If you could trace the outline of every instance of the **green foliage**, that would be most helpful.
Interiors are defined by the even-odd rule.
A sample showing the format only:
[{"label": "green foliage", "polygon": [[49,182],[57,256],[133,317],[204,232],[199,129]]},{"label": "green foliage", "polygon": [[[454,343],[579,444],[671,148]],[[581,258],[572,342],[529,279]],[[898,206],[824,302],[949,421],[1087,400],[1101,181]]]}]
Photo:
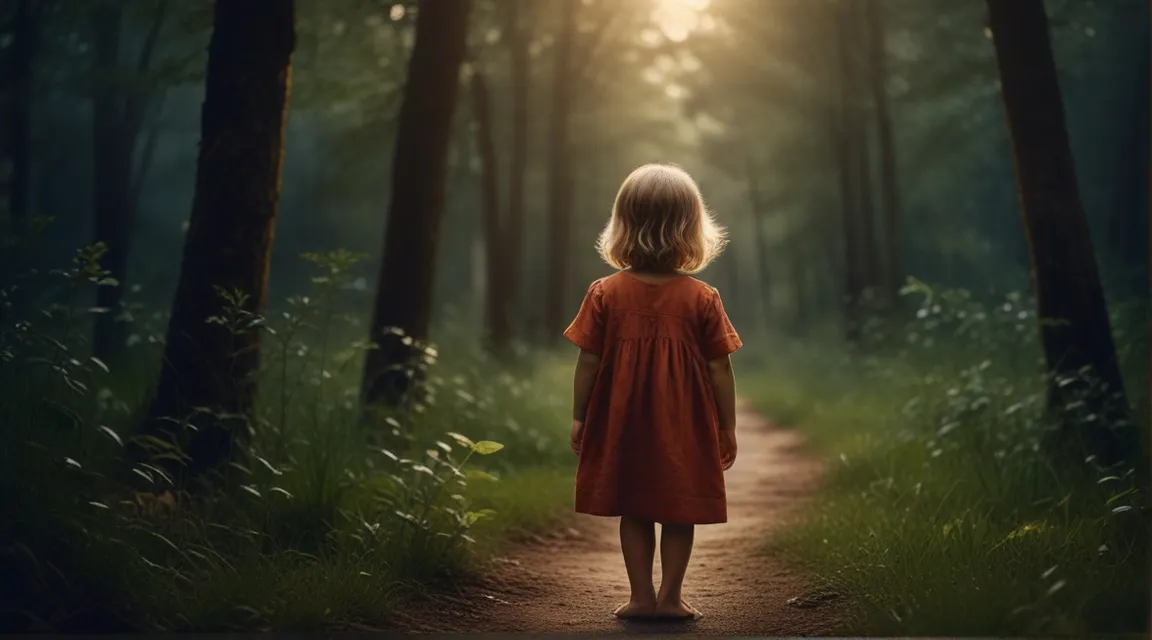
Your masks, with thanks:
[{"label": "green foliage", "polygon": [[[1044,416],[1045,390],[1035,342],[1035,322],[1020,296],[1011,296],[996,308],[982,308],[964,291],[939,291],[913,281],[907,289],[923,298],[913,323],[874,341],[856,354],[808,346],[775,352],[769,372],[744,386],[764,412],[783,415],[809,435],[815,447],[831,461],[827,482],[800,526],[773,539],[772,546],[789,552],[816,575],[815,588],[838,591],[857,605],[847,633],[867,635],[976,635],[1139,632],[1147,630],[1149,593],[1146,577],[1149,537],[1147,460],[1137,451],[1128,465],[1104,470],[1091,460],[1055,461],[1042,444],[1050,429]],[[1138,353],[1125,359],[1134,403],[1147,416],[1147,366]],[[1131,326],[1133,318],[1118,317],[1117,327]]]},{"label": "green foliage", "polygon": [[[6,391],[0,405],[5,437],[0,456],[0,567],[11,579],[1,588],[8,607],[0,616],[0,628],[15,630],[142,630],[201,631],[322,628],[350,621],[381,623],[412,589],[444,577],[480,568],[501,540],[525,528],[551,526],[571,490],[570,463],[549,466],[538,450],[564,450],[563,396],[554,394],[553,365],[545,358],[512,372],[467,352],[445,354],[430,365],[426,400],[411,411],[364,421],[356,406],[358,359],[371,344],[340,337],[363,328],[340,307],[362,256],[342,251],[302,256],[315,270],[311,289],[264,317],[253,315],[244,292],[225,292],[225,312],[210,320],[239,331],[266,331],[260,402],[248,450],[231,467],[219,491],[195,497],[182,492],[159,462],[183,460],[184,453],[162,440],[132,434],[139,405],[113,390],[144,387],[151,376],[133,380],[84,355],[81,327],[90,311],[76,311],[86,289],[114,285],[99,266],[102,246],[80,250],[71,268],[49,273],[59,284],[58,302],[36,313],[4,314],[0,330],[0,383]],[[130,463],[123,453],[130,440],[153,452],[152,460]]]}]

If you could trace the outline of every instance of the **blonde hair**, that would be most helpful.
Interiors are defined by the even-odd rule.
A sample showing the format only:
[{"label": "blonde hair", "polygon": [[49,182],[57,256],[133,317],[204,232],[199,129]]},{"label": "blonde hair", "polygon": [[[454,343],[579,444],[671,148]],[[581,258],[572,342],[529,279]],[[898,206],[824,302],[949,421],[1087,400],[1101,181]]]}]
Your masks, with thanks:
[{"label": "blonde hair", "polygon": [[617,269],[655,270],[668,269],[684,273],[696,273],[702,270],[720,254],[726,244],[726,229],[715,221],[706,207],[697,184],[686,172],[676,166],[661,164],[648,164],[635,169],[622,183],[615,200],[609,221],[601,233],[597,245],[598,252],[605,262]]}]

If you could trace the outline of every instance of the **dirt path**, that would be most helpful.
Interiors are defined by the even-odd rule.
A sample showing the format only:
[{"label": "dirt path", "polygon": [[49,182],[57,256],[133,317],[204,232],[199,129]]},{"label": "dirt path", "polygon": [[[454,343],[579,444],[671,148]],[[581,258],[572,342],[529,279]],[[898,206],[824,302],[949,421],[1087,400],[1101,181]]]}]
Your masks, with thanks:
[{"label": "dirt path", "polygon": [[843,607],[836,598],[803,608],[788,603],[789,599],[807,595],[805,582],[780,559],[762,553],[767,532],[784,524],[805,496],[809,495],[820,471],[818,463],[803,456],[798,449],[800,438],[796,431],[771,428],[769,424],[742,405],[738,418],[740,453],[736,464],[726,475],[729,503],[729,523],[698,527],[696,545],[685,585],[685,598],[705,614],[698,622],[620,622],[610,612],[628,598],[627,580],[619,550],[617,519],[578,516],[569,530],[511,548],[480,583],[463,587],[460,594],[437,596],[409,611],[397,624],[408,631],[442,633],[468,632],[673,633],[679,632],[714,635],[807,636],[832,634]]}]

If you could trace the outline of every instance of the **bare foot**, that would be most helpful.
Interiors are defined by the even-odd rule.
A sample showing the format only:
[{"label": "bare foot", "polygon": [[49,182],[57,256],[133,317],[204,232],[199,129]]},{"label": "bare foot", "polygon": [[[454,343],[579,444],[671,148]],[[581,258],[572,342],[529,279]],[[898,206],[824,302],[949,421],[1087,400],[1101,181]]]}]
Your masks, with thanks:
[{"label": "bare foot", "polygon": [[655,615],[660,618],[689,619],[697,620],[703,617],[702,613],[684,600],[682,599],[676,604],[657,604],[655,611]]},{"label": "bare foot", "polygon": [[655,604],[644,604],[630,601],[614,609],[614,616],[623,619],[642,618],[655,617],[657,608]]}]

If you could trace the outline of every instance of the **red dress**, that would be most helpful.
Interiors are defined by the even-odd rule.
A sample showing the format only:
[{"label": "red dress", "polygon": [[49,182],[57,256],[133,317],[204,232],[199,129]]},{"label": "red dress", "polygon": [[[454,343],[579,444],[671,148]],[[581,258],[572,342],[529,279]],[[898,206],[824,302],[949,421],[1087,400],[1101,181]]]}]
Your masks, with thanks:
[{"label": "red dress", "polygon": [[633,516],[664,523],[703,524],[727,522],[726,497],[718,439],[719,420],[706,362],[734,352],[743,345],[727,317],[716,288],[685,275],[660,284],[648,283],[621,271],[592,283],[565,337],[585,351],[601,355],[600,367],[587,411],[576,482],[575,511],[596,516]]}]

